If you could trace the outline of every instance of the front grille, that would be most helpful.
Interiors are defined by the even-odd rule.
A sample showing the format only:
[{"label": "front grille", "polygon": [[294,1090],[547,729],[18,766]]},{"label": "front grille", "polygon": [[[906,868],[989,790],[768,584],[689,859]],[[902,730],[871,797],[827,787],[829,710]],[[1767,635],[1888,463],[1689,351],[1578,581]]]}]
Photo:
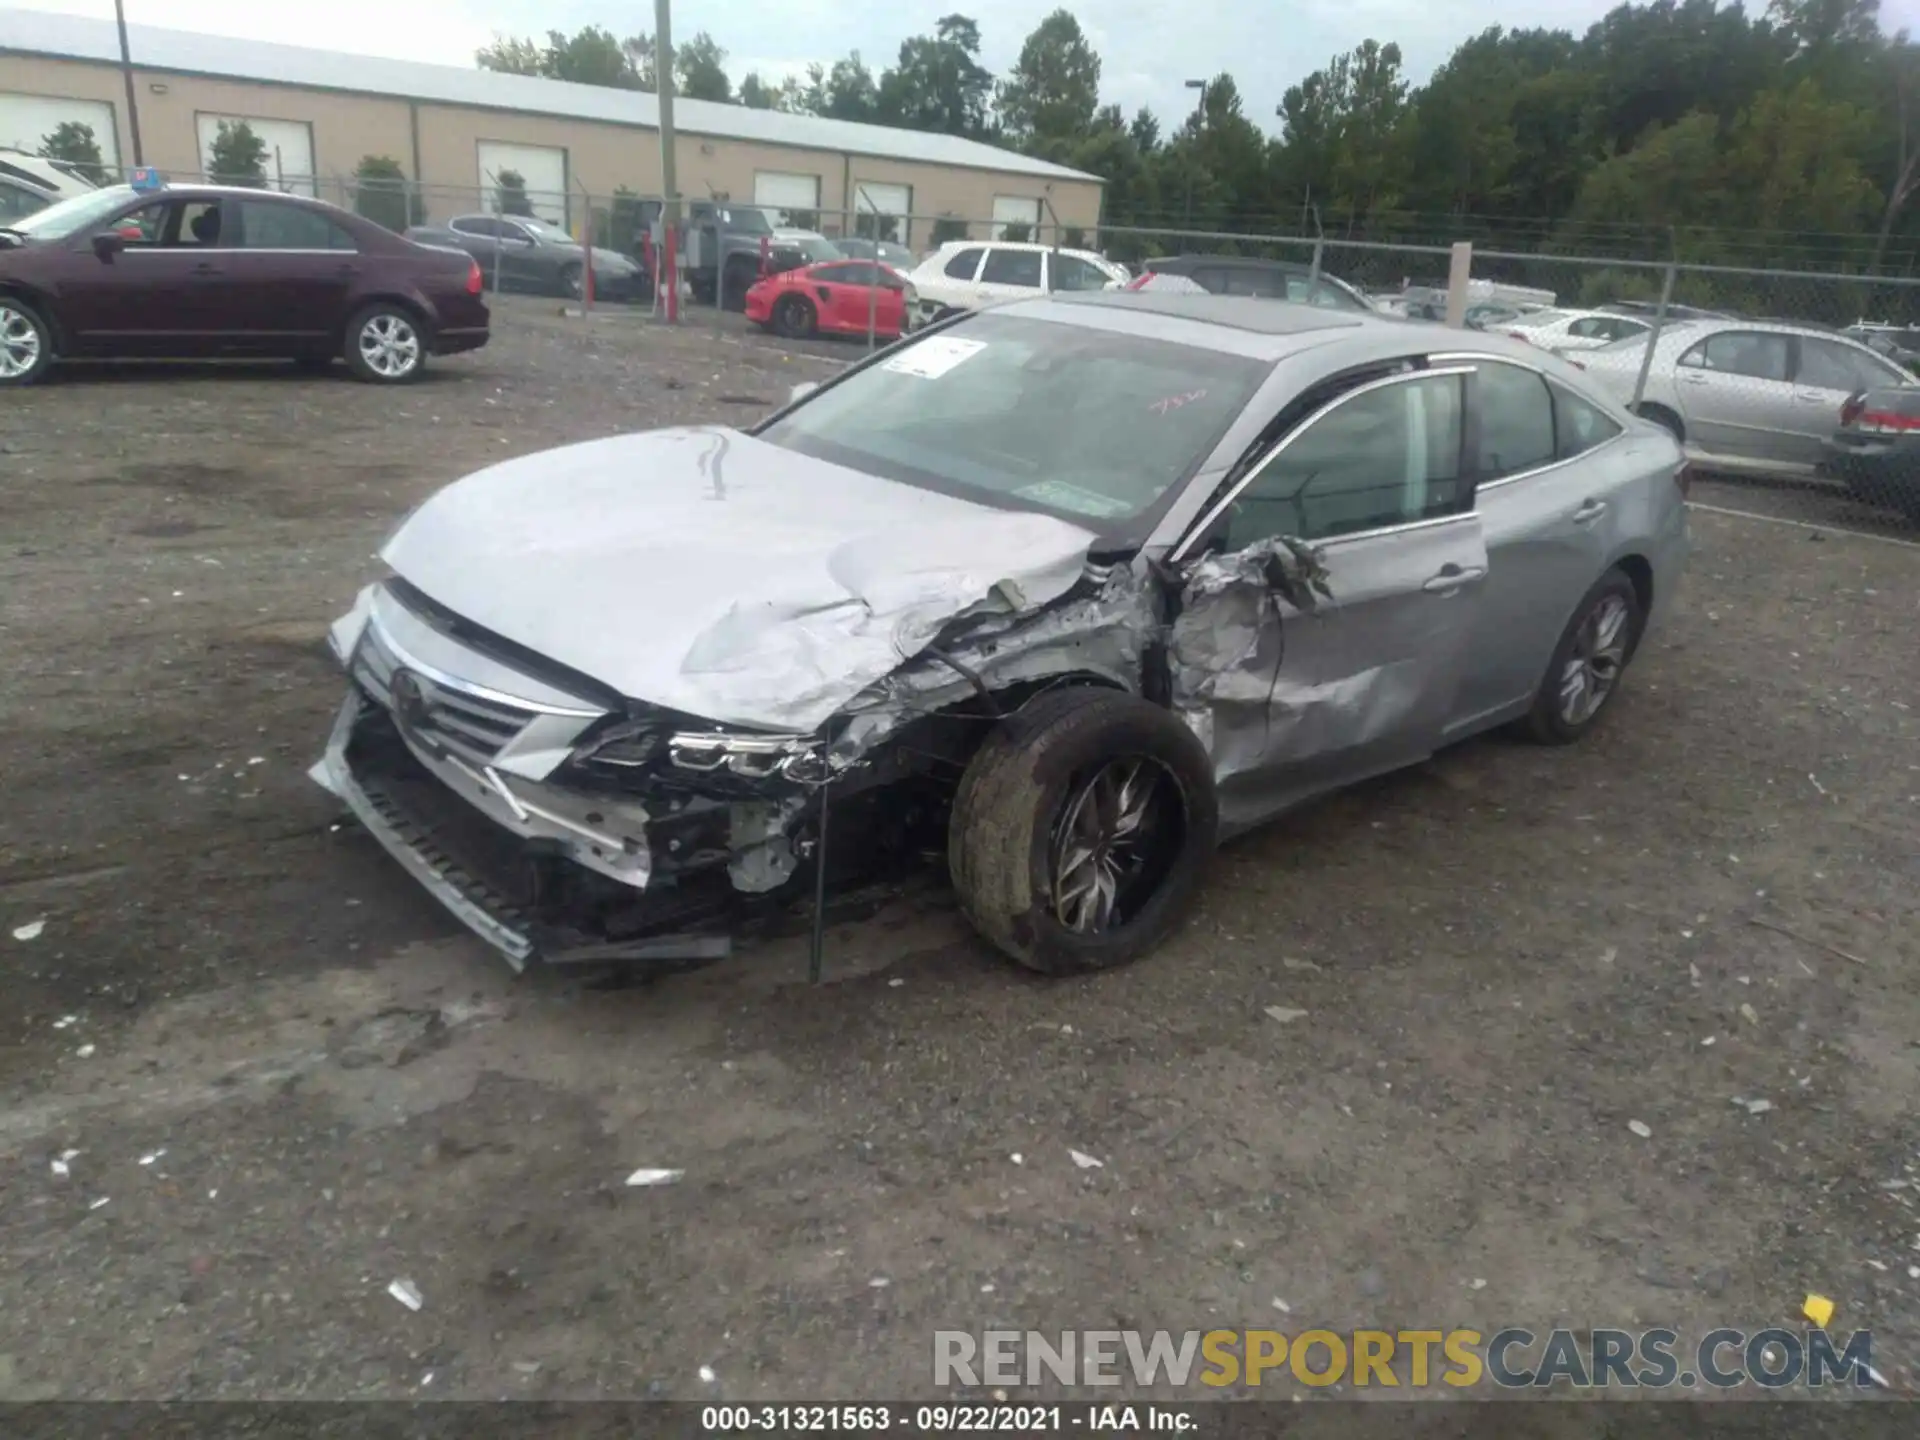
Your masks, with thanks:
[{"label": "front grille", "polygon": [[397,704],[394,693],[395,675],[404,665],[383,639],[376,625],[368,625],[354,659],[353,675],[364,690],[420,741],[440,744],[475,763],[488,764],[536,716],[534,710],[457,689],[412,671],[408,705]]}]

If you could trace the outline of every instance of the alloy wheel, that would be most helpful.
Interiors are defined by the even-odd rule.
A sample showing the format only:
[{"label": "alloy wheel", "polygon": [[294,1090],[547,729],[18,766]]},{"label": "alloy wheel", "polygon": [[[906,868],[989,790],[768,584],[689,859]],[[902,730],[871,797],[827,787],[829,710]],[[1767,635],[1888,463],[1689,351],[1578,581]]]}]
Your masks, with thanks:
[{"label": "alloy wheel", "polygon": [[1179,802],[1174,779],[1156,762],[1141,756],[1107,760],[1071,793],[1054,828],[1049,859],[1052,908],[1056,919],[1070,931],[1087,934],[1111,931],[1136,916],[1166,876],[1179,849]]},{"label": "alloy wheel", "polygon": [[1631,613],[1625,598],[1616,592],[1604,595],[1588,614],[1580,626],[1563,670],[1559,689],[1560,717],[1568,726],[1581,726],[1590,721],[1610,696],[1625,665],[1630,636]]},{"label": "alloy wheel", "polygon": [[0,381],[17,379],[32,372],[41,360],[44,339],[38,326],[24,311],[0,303]]},{"label": "alloy wheel", "polygon": [[417,330],[405,317],[389,312],[382,312],[369,318],[362,327],[358,339],[359,354],[368,368],[383,379],[398,380],[410,374],[420,363],[422,347]]}]

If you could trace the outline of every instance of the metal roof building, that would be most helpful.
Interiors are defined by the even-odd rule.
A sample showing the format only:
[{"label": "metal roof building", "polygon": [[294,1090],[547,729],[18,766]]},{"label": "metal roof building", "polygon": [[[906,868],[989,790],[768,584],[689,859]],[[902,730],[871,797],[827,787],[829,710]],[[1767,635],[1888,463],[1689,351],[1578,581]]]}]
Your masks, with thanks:
[{"label": "metal roof building", "polygon": [[[434,218],[490,205],[502,170],[519,174],[537,211],[563,224],[580,217],[586,195],[603,207],[618,188],[646,196],[661,187],[656,97],[649,93],[137,26],[128,29],[144,161],[179,177],[203,173],[220,121],[245,120],[270,148],[269,177],[288,188],[339,200],[364,156],[390,156],[420,185]],[[928,244],[934,217],[964,218],[980,236],[994,223],[1093,227],[1099,216],[1101,180],[1085,173],[955,137],[680,98],[675,106],[678,188],[689,197],[725,196],[838,230],[868,209],[904,244]],[[110,165],[134,163],[115,25],[108,21],[26,10],[0,10],[0,145],[33,150],[64,120],[89,125]]]}]

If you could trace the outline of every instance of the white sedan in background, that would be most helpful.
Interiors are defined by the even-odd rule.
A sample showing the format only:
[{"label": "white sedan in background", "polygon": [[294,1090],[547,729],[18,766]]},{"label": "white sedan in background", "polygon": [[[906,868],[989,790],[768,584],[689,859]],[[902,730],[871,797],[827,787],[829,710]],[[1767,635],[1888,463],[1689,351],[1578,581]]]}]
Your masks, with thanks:
[{"label": "white sedan in background", "polygon": [[1594,350],[1606,345],[1644,335],[1651,329],[1650,323],[1633,317],[1599,311],[1557,308],[1527,313],[1499,327],[1511,336],[1556,354]]}]

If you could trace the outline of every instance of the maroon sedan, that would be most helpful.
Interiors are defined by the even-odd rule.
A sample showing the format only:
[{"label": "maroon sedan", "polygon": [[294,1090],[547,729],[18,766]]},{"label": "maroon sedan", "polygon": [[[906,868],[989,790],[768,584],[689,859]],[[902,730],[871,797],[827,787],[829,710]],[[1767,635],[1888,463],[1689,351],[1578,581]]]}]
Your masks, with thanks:
[{"label": "maroon sedan", "polygon": [[122,186],[82,194],[0,228],[0,387],[32,383],[58,358],[282,356],[319,368],[342,356],[357,377],[378,384],[417,379],[428,355],[472,350],[488,342],[489,321],[479,265],[468,255],[412,242],[360,217],[322,202],[252,189],[192,185],[144,191]]}]

